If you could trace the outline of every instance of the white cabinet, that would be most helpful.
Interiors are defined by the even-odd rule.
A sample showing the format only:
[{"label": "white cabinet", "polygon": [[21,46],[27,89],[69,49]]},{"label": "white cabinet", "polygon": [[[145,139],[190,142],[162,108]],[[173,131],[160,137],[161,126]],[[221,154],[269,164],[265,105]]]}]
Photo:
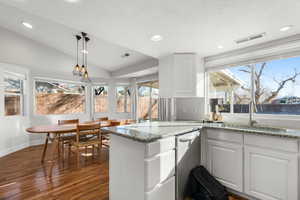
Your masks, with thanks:
[{"label": "white cabinet", "polygon": [[175,137],[170,137],[150,143],[139,142],[119,136],[111,135],[110,153],[109,156],[109,200],[121,200],[125,199],[136,200],[175,200]]},{"label": "white cabinet", "polygon": [[296,139],[241,133],[234,131],[229,131],[214,129],[207,129],[205,137],[201,137],[205,142],[205,148],[201,149],[205,151],[205,159],[202,160],[209,171],[224,185],[229,188],[249,196],[257,198],[261,200],[300,200],[299,191],[300,191],[299,184],[300,179],[299,172],[299,141]]},{"label": "white cabinet", "polygon": [[223,141],[211,140],[207,140],[207,167],[211,174],[215,176],[217,180],[221,182],[225,186],[240,192],[244,191],[243,190],[243,148],[242,144],[232,143]]},{"label": "white cabinet", "polygon": [[175,177],[172,177],[162,184],[158,184],[152,191],[146,192],[146,200],[175,200],[175,189],[174,191],[175,185]]},{"label": "white cabinet", "polygon": [[145,182],[146,190],[149,191],[153,189],[154,187],[170,178],[175,175],[175,153],[174,149],[169,151],[145,160]]},{"label": "white cabinet", "polygon": [[160,93],[161,97],[204,97],[204,67],[202,59],[200,59],[198,55],[194,53],[175,53],[175,54],[168,56],[159,60],[159,71]]},{"label": "white cabinet", "polygon": [[[274,142],[277,140],[283,144],[280,146],[270,146],[269,148],[261,147],[259,146],[266,146],[269,144],[267,136],[262,140],[255,142],[254,139],[259,139],[251,137],[251,138],[244,140],[248,143],[252,143],[252,145],[245,145],[245,193],[260,199],[269,200],[298,200],[298,156],[297,152],[288,152],[288,150],[293,151],[292,147],[298,143],[295,141],[287,140],[280,138],[280,140],[276,138]],[[284,144],[288,144],[285,149],[281,150]],[[260,145],[263,141],[266,145]],[[270,140],[274,140],[274,138],[270,138]]]}]

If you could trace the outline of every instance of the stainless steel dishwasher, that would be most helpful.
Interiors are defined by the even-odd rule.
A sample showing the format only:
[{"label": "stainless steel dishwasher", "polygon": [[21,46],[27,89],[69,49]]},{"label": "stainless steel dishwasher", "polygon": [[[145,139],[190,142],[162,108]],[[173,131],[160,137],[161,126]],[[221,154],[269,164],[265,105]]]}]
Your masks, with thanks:
[{"label": "stainless steel dishwasher", "polygon": [[186,133],[176,136],[176,200],[183,200],[184,196],[184,193],[189,174],[191,170],[195,167],[200,165],[201,156],[200,139],[200,129],[196,129],[191,132]]}]

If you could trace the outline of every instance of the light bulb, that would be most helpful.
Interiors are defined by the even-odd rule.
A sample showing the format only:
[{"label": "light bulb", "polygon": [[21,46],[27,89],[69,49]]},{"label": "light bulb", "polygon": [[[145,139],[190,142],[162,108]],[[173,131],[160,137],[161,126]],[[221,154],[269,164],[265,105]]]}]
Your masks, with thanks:
[{"label": "light bulb", "polygon": [[73,71],[73,75],[78,76],[80,74],[81,68],[78,64],[74,67]]},{"label": "light bulb", "polygon": [[85,70],[84,77],[86,79],[90,78],[88,76],[88,72],[86,71]]}]

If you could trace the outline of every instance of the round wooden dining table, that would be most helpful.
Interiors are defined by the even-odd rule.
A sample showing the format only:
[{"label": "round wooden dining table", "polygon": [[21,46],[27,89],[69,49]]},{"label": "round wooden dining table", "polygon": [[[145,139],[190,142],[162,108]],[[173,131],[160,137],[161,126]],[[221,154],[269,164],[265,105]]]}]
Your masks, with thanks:
[{"label": "round wooden dining table", "polygon": [[[65,134],[75,133],[77,130],[77,124],[67,124],[63,125],[45,125],[35,126],[25,129],[29,133],[42,134],[46,134],[46,138],[42,154],[41,162],[43,163],[45,158],[46,153],[49,139],[52,143],[51,148],[51,157],[49,161],[50,163],[49,174],[48,172],[49,177],[51,177],[54,164],[55,164],[55,153],[58,148],[59,142],[59,136]],[[102,122],[97,121],[93,122],[85,122],[80,124],[95,124],[95,125],[100,123],[100,127],[104,128],[110,126],[110,122]],[[51,133],[52,137],[49,137]]]}]

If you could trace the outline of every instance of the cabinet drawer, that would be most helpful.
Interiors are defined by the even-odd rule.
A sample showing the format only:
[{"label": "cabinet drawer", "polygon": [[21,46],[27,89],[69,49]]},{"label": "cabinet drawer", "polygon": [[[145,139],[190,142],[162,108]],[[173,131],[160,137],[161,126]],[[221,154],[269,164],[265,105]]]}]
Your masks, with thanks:
[{"label": "cabinet drawer", "polygon": [[252,135],[245,135],[244,139],[245,141],[245,145],[249,145],[256,146],[264,148],[268,148],[270,149],[286,151],[296,153],[298,152],[298,142],[296,139],[292,139],[279,137],[272,136]]},{"label": "cabinet drawer", "polygon": [[166,152],[175,148],[175,137],[171,137],[163,139],[147,144],[146,147],[145,158],[151,157],[157,154],[159,154],[165,152]]},{"label": "cabinet drawer", "polygon": [[243,134],[238,133],[233,131],[229,131],[220,129],[207,129],[207,138],[217,140],[232,142],[237,143],[243,143]]},{"label": "cabinet drawer", "polygon": [[175,200],[175,178],[174,176],[168,180],[162,184],[161,184],[156,187],[151,191],[146,193],[145,195],[145,199],[148,200]]},{"label": "cabinet drawer", "polygon": [[145,162],[145,185],[146,191],[149,191],[159,184],[165,181],[169,178],[175,175],[175,153],[174,149],[164,153],[151,158],[152,159],[146,159]]}]

